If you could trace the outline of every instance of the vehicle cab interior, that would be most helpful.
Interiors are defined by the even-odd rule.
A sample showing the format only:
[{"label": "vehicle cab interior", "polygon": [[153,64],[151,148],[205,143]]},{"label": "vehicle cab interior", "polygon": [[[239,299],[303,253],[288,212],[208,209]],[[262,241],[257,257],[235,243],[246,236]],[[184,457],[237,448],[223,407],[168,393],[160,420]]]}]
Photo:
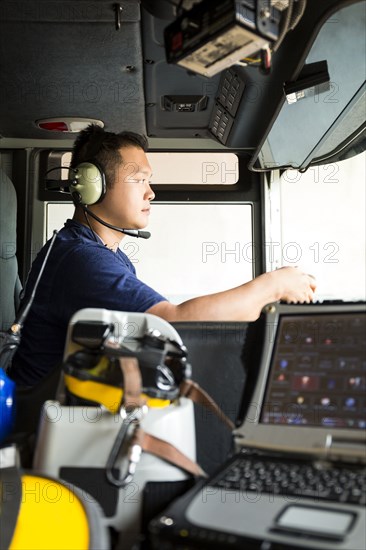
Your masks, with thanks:
[{"label": "vehicle cab interior", "polygon": [[[366,105],[366,1],[360,0],[121,0],[1,0],[0,5],[0,465],[1,496],[0,547],[12,550],[34,548],[126,550],[221,549],[364,549],[366,526],[366,346],[365,137]],[[45,259],[36,288],[23,308],[19,308],[32,264],[47,241],[53,243],[66,220],[73,217],[71,153],[78,133],[92,124],[114,134],[128,130],[148,137],[147,157],[152,168],[151,186],[154,192],[147,237],[126,236],[119,245],[142,280],[175,304],[206,294],[218,293],[285,266],[299,267],[318,280],[314,303],[268,303],[257,320],[168,321],[147,313],[88,307],[70,317],[62,361],[40,385],[18,388],[11,378],[11,363],[50,257]]]}]

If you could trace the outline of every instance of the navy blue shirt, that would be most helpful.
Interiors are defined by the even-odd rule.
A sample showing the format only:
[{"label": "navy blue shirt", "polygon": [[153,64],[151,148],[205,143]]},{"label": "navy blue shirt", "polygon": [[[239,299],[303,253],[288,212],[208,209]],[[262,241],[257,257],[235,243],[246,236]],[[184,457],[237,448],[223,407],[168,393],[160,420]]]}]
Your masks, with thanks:
[{"label": "navy blue shirt", "polygon": [[[89,228],[73,220],[67,220],[63,229],[58,233],[40,281],[33,304],[25,321],[20,344],[14,359],[10,375],[18,385],[33,385],[61,362],[64,350],[67,329],[70,319],[75,312],[83,308],[103,308],[122,311],[144,312],[154,305],[166,299],[136,277],[135,268],[126,255],[119,249],[115,252],[107,248],[101,241],[97,241]],[[41,250],[33,264],[26,285],[21,305],[27,302],[36,280],[49,246],[50,240]]]}]

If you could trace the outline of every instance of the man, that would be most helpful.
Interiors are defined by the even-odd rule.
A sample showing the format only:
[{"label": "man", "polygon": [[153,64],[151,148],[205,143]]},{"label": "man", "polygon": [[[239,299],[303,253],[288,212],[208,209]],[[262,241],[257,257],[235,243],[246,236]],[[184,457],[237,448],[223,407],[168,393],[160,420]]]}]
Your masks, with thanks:
[{"label": "man", "polygon": [[[211,295],[203,296],[175,305],[138,279],[132,264],[118,246],[125,235],[118,228],[137,230],[147,227],[151,202],[155,197],[150,185],[151,169],[146,155],[147,143],[143,137],[127,132],[117,134],[106,132],[97,126],[92,125],[79,134],[74,146],[71,167],[77,173],[80,163],[87,162],[95,164],[105,176],[106,189],[101,191],[97,201],[86,204],[78,190],[78,185],[72,187],[75,206],[75,212],[72,220],[68,220],[56,239],[43,274],[31,309],[25,323],[21,342],[13,362],[11,376],[19,385],[34,385],[62,360],[67,328],[71,316],[80,309],[87,307],[97,307],[125,311],[146,312],[159,316],[170,322],[196,320],[252,321],[258,318],[264,305],[277,300],[292,302],[311,302],[315,288],[315,281],[312,277],[293,267],[283,268],[274,272],[262,274],[253,280],[238,287]],[[48,242],[36,258],[27,281],[23,303],[27,303],[49,246]]]}]

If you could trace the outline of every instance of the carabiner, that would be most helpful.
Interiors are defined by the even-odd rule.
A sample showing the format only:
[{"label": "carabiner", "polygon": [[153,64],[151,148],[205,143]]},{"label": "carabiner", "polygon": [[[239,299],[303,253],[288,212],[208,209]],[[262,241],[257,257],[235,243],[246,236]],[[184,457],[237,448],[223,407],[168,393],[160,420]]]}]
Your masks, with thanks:
[{"label": "carabiner", "polygon": [[[145,405],[142,407],[137,407],[132,411],[127,413],[126,409],[121,409],[122,425],[118,433],[108,458],[106,466],[106,476],[109,482],[118,488],[122,488],[132,481],[136,468],[141,456],[142,448],[138,441],[138,430],[140,421],[147,411],[147,406]],[[131,438],[131,442],[128,451],[128,465],[126,474],[121,478],[115,477],[113,471],[118,456],[129,430],[131,424],[135,424],[134,432]]]}]

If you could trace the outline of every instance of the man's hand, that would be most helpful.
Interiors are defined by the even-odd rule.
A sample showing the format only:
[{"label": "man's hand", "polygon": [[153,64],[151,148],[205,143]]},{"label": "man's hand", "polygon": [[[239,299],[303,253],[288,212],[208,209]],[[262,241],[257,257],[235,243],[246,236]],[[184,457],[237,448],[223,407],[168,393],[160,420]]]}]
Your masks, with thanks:
[{"label": "man's hand", "polygon": [[316,288],[316,279],[311,275],[303,272],[299,269],[295,267],[284,267],[271,273],[273,277],[277,278],[277,283],[279,287],[280,300],[290,303],[309,303],[313,301]]}]

